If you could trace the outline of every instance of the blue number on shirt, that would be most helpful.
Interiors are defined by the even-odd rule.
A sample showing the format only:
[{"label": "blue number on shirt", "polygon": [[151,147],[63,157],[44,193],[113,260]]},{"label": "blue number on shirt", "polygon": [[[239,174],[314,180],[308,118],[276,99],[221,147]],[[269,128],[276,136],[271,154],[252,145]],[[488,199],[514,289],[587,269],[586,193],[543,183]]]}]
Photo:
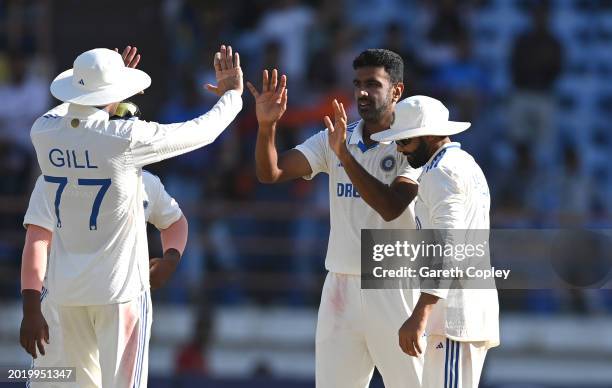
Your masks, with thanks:
[{"label": "blue number on shirt", "polygon": [[111,179],[78,179],[78,184],[88,186],[101,186],[99,191],[94,200],[90,217],[89,226],[90,230],[97,230],[97,219],[99,211],[103,198],[111,184]]},{"label": "blue number on shirt", "polygon": [[[97,230],[97,219],[103,198],[111,184],[111,179],[78,179],[78,184],[85,186],[101,186],[99,191],[94,200],[90,216],[89,225],[90,230]],[[54,205],[55,205],[55,213],[57,220],[57,227],[61,228],[60,210],[59,209],[62,194],[68,182],[68,177],[57,177],[44,175],[44,180],[51,183],[56,183],[59,185],[56,193]]]},{"label": "blue number on shirt", "polygon": [[62,194],[66,185],[68,181],[66,177],[57,177],[44,175],[44,180],[47,182],[54,183],[58,184],[58,186],[55,197],[54,205],[55,209],[55,213],[57,221],[57,227],[61,229],[61,222],[59,208]]}]

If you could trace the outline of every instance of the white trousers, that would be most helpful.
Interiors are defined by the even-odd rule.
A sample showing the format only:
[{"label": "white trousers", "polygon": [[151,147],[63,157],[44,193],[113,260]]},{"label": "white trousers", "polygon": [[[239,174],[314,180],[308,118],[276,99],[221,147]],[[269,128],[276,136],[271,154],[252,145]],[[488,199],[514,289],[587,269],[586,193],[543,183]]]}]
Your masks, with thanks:
[{"label": "white trousers", "polygon": [[422,388],[478,388],[481,374],[486,354],[488,349],[485,342],[462,342],[454,341],[443,336],[432,335],[427,337],[427,346],[425,352],[425,357]]},{"label": "white trousers", "polygon": [[[48,289],[43,288],[41,295],[41,310],[49,328],[49,344],[44,343],[45,351],[45,355],[39,354],[37,358],[32,360],[32,366],[37,368],[48,367],[58,368],[63,367],[69,367],[65,359],[63,350],[62,331],[59,322],[59,315],[58,308],[47,296]],[[29,388],[65,388],[67,383],[57,382],[41,382],[31,381],[25,385]]]},{"label": "white trousers", "polygon": [[[64,387],[94,388],[105,387],[122,388],[147,386],[148,370],[148,345],[152,320],[150,292],[146,291],[138,298],[126,303],[94,306],[58,306],[48,300],[43,300],[42,309],[50,331],[50,343],[46,347],[46,355],[34,360],[33,364],[38,367],[51,366],[76,367],[77,380],[75,384],[62,383],[57,386]],[[51,387],[50,383],[41,383],[31,382],[30,387]]]},{"label": "white trousers", "polygon": [[375,365],[381,374],[386,388],[420,388],[423,359],[408,356],[402,352],[398,342],[398,330],[411,313],[418,296],[416,290],[362,290],[360,276],[340,274],[331,272],[327,274],[323,288],[316,332],[316,388],[363,388],[368,387]]}]

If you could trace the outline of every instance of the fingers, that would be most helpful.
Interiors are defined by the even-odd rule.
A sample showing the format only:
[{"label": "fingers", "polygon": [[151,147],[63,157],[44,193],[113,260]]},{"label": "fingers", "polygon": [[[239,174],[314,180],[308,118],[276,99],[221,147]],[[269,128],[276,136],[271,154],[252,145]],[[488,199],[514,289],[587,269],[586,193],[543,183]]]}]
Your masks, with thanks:
[{"label": "fingers", "polygon": [[[124,62],[128,67],[134,67],[134,63],[133,63],[136,57],[137,51],[137,47],[133,47],[123,56]],[[125,48],[127,49],[131,46],[129,46]]]},{"label": "fingers", "polygon": [[259,93],[256,89],[251,83],[247,81],[247,87],[253,96],[257,99],[259,97]]},{"label": "fingers", "polygon": [[220,66],[222,71],[228,69],[227,60],[226,55],[227,57],[227,49],[225,45],[222,45],[221,44],[219,53],[220,57]]},{"label": "fingers", "polygon": [[35,360],[37,357],[37,356],[35,348],[35,342],[33,339],[29,338],[26,341],[26,350]]},{"label": "fingers", "polygon": [[235,67],[240,67],[240,57],[238,52],[237,51],[234,55],[234,63]]},{"label": "fingers", "polygon": [[44,339],[47,344],[50,344],[49,328],[48,325],[45,325],[44,328]]},{"label": "fingers", "polygon": [[399,338],[399,345],[403,352],[407,354],[408,354],[408,347],[406,346],[406,342],[404,336],[403,337],[400,333]]},{"label": "fingers", "polygon": [[283,74],[280,78],[279,88],[278,88],[277,92],[277,96],[282,97],[286,88],[287,80],[287,79],[286,75]]},{"label": "fingers", "polygon": [[221,54],[220,52],[216,52],[214,58],[214,67],[216,72],[218,72],[222,71],[221,62]]},{"label": "fingers", "polygon": [[414,347],[416,351],[415,357],[416,356],[422,354],[422,350],[420,344],[420,340],[418,336],[416,339],[415,337],[414,345],[415,345]]},{"label": "fingers", "polygon": [[44,336],[41,331],[41,335],[37,338],[35,342],[37,346],[38,350],[41,355],[45,355],[45,350],[42,337]]},{"label": "fingers", "polygon": [[205,87],[208,91],[215,94],[216,95],[220,95],[220,91],[218,87],[214,85],[210,84],[206,84]]},{"label": "fingers", "polygon": [[227,46],[226,53],[226,58],[228,69],[230,69],[234,67],[233,62],[233,53],[232,48],[231,46]]},{"label": "fingers", "polygon": [[265,69],[264,71],[263,69],[262,82],[262,93],[269,91],[269,78],[267,69]]},{"label": "fingers", "polygon": [[281,96],[281,105],[284,111],[285,108],[286,109],[288,98],[288,90],[289,89],[285,88]]},{"label": "fingers", "polygon": [[330,134],[333,134],[334,130],[334,126],[329,116],[325,116],[324,119],[325,126],[328,128]]},{"label": "fingers", "polygon": [[278,84],[278,73],[277,69],[273,69],[272,71],[272,75],[270,89],[275,92]]}]

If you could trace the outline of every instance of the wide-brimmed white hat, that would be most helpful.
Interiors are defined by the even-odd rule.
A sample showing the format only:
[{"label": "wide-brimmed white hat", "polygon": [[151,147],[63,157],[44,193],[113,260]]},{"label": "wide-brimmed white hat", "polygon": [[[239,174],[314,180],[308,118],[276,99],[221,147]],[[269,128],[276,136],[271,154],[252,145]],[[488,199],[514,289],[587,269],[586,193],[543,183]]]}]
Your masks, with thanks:
[{"label": "wide-brimmed white hat", "polygon": [[449,121],[449,110],[438,100],[430,97],[417,95],[409,97],[396,104],[393,122],[390,129],[376,133],[370,136],[372,140],[384,143],[389,143],[393,141],[398,140],[431,135],[434,136],[450,136],[464,131],[470,127],[471,123],[467,122],[463,122]]},{"label": "wide-brimmed white hat", "polygon": [[52,95],[61,101],[90,106],[101,106],[121,101],[149,87],[152,79],[144,71],[126,67],[120,54],[112,50],[102,48],[98,48],[81,53],[74,62],[73,69],[66,70],[57,76],[51,84],[50,89]]}]

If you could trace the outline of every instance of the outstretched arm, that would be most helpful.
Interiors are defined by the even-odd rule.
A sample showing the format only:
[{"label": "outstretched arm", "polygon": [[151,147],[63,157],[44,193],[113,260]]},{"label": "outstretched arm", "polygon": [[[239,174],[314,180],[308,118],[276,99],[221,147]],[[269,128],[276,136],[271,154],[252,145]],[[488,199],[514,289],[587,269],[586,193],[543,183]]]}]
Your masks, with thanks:
[{"label": "outstretched arm", "polygon": [[389,185],[384,184],[367,172],[353,157],[346,146],[346,139],[347,117],[343,105],[335,99],[333,103],[334,113],[334,122],[326,115],[324,119],[325,124],[329,131],[329,138],[330,146],[341,162],[347,174],[366,203],[380,214],[385,221],[390,221],[400,216],[417,195],[418,185],[410,179],[399,176]]},{"label": "outstretched arm", "polygon": [[262,89],[260,93],[249,81],[246,85],[255,98],[256,102],[256,112],[258,123],[258,129],[255,154],[256,166],[256,173],[259,181],[263,183],[277,183],[309,175],[313,172],[305,156],[300,152],[294,149],[284,152],[279,157],[275,142],[277,124],[286,110],[288,97],[286,84],[287,78],[283,74],[278,82],[278,71],[274,69],[270,77],[267,69],[263,71]]},{"label": "outstretched arm", "polygon": [[219,52],[215,54],[214,63],[217,85],[207,84],[207,89],[221,97],[211,110],[195,119],[184,122],[164,125],[151,122],[137,121],[133,125],[131,149],[132,159],[135,165],[140,167],[186,153],[202,147],[213,142],[231,123],[242,108],[243,81],[239,55],[232,52],[231,46],[222,45]]}]

